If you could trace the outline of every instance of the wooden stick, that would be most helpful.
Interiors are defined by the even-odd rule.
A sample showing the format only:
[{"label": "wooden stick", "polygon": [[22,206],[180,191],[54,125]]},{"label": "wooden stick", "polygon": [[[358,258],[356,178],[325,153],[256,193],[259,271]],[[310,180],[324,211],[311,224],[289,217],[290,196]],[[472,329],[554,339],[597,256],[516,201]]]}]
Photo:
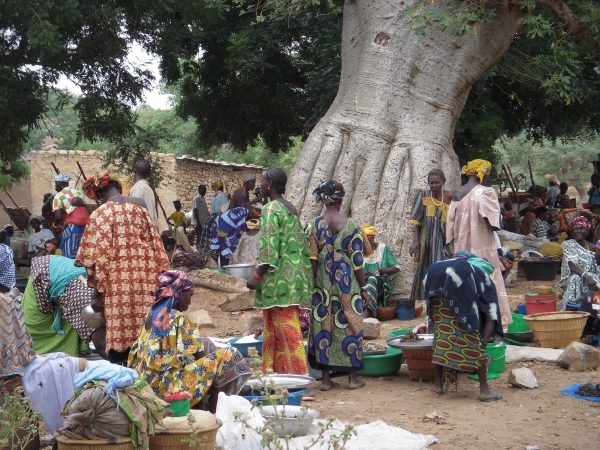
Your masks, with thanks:
[{"label": "wooden stick", "polygon": [[[512,171],[509,164],[506,165],[507,172],[508,170],[509,179],[513,181],[514,183],[514,177],[513,179]],[[516,192],[517,192],[515,197],[516,197],[517,208],[521,205],[518,195],[518,185],[515,186],[517,187]]]},{"label": "wooden stick", "polygon": [[534,187],[534,191],[536,196],[541,199],[541,196],[538,191],[536,183],[534,181],[531,165],[529,160],[528,159],[528,164],[529,172],[532,184]]},{"label": "wooden stick", "polygon": [[[85,174],[82,167],[78,161],[76,161],[76,165],[78,166],[80,173],[81,177],[82,175],[85,181],[87,178],[85,175]],[[98,199],[94,199],[94,200],[97,205],[101,205],[100,204],[98,200]],[[79,181],[79,177],[78,180],[77,182]],[[75,184],[77,185],[77,183]]]},{"label": "wooden stick", "polygon": [[58,176],[60,174],[60,170],[58,169],[54,163],[55,162],[52,162],[50,163],[53,168],[55,171]]},{"label": "wooden stick", "polygon": [[8,192],[9,191],[4,190],[5,194],[8,196],[18,209],[22,209],[10,195]]},{"label": "wooden stick", "polygon": [[502,165],[502,170],[507,178],[512,191],[515,197],[515,200],[518,204],[518,192],[514,185],[514,181],[510,175],[508,171],[504,165]]}]

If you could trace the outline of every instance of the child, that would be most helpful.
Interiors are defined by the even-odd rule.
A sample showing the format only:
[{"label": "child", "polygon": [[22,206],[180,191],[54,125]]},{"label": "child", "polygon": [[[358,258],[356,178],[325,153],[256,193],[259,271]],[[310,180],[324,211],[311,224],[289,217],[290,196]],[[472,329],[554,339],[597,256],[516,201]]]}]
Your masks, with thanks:
[{"label": "child", "polygon": [[185,213],[180,210],[182,206],[180,201],[177,200],[173,202],[176,211],[171,214],[167,223],[175,228],[175,230],[180,227],[184,227],[183,228],[184,233],[186,233],[186,224]]},{"label": "child", "polygon": [[45,242],[45,252],[43,252],[47,255],[62,255],[62,251],[58,248],[59,244],[57,237]]}]

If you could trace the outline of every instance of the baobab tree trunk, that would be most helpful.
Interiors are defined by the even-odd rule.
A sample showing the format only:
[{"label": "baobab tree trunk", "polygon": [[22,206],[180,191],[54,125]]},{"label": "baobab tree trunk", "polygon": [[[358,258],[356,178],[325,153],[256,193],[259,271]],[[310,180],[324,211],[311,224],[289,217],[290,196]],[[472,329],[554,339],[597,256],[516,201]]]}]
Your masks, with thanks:
[{"label": "baobab tree trunk", "polygon": [[[523,13],[508,0],[489,1],[497,14],[490,23],[474,24],[474,35],[456,36],[432,27],[426,30],[426,37],[416,36],[408,23],[410,19],[403,11],[417,0],[347,0],[345,5],[342,41],[342,70],[339,91],[330,109],[312,131],[293,170],[288,186],[290,198],[301,213],[302,220],[307,221],[321,213],[321,205],[315,203],[311,195],[313,189],[321,182],[333,179],[342,181],[347,191],[342,208],[343,213],[363,223],[376,224],[379,240],[389,245],[404,269],[394,282],[397,289],[404,293],[409,293],[415,266],[408,256],[408,248],[412,239],[412,229],[407,223],[415,191],[426,187],[426,174],[433,168],[443,169],[447,177],[447,189],[459,187],[460,168],[451,144],[454,129],[473,83],[506,52],[518,28],[515,21]],[[437,4],[451,2],[438,0]]]}]

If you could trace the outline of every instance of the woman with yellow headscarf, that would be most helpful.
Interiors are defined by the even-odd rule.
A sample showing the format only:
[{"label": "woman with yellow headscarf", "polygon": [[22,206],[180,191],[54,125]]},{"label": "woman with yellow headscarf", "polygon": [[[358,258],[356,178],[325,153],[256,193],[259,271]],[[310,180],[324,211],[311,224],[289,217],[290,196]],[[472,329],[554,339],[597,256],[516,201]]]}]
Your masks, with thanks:
[{"label": "woman with yellow headscarf", "polygon": [[491,172],[492,165],[489,161],[478,159],[471,161],[463,167],[462,173],[468,177],[467,183],[460,188],[454,191],[448,214],[446,230],[446,243],[453,242],[455,251],[465,251],[486,259],[496,268],[490,276],[495,285],[499,302],[501,318],[503,327],[513,322],[504,283],[501,273],[502,268],[497,251],[494,231],[500,229],[500,209],[497,194],[493,188],[484,186]]}]

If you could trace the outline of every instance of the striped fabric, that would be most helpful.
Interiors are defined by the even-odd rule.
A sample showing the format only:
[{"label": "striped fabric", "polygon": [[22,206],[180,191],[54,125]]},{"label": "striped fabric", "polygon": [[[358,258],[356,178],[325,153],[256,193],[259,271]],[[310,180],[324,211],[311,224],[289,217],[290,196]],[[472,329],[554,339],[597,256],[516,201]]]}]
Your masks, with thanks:
[{"label": "striped fabric", "polygon": [[0,243],[0,283],[10,290],[15,286],[16,282],[15,263],[14,265],[13,254],[12,249],[8,246]]},{"label": "striped fabric", "polygon": [[0,293],[0,343],[1,347],[0,368],[0,377],[10,377],[14,375],[18,375],[23,376],[25,366],[36,357],[35,353],[32,349],[32,344],[31,339],[24,326],[23,312],[18,302]]}]

